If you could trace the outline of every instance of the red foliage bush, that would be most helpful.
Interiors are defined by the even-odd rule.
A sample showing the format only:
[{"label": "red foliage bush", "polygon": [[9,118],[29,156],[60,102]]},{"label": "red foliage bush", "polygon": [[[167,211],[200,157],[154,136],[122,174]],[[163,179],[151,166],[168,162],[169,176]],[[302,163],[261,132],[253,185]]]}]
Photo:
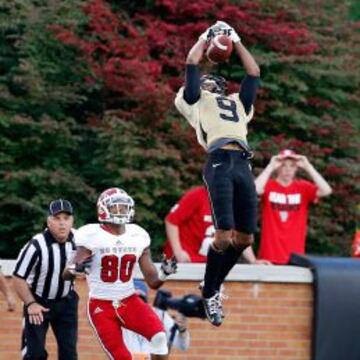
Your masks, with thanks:
[{"label": "red foliage bush", "polygon": [[[152,121],[164,119],[164,115],[172,103],[173,94],[182,82],[179,77],[183,70],[185,57],[191,45],[201,33],[213,22],[218,19],[229,22],[249,43],[269,47],[271,50],[294,55],[308,55],[314,52],[317,48],[305,26],[291,21],[282,13],[267,17],[261,14],[261,9],[254,3],[235,6],[223,0],[211,2],[200,0],[194,3],[183,0],[179,1],[161,0],[156,1],[153,11],[144,13],[138,11],[131,20],[123,13],[114,13],[108,3],[103,0],[93,0],[83,6],[84,11],[89,19],[85,33],[70,27],[66,28],[55,25],[51,27],[59,40],[68,45],[77,47],[92,68],[94,80],[102,82],[109,95],[109,107],[115,107],[124,118]],[[122,110],[120,104],[131,103],[131,108],[126,107]]]}]

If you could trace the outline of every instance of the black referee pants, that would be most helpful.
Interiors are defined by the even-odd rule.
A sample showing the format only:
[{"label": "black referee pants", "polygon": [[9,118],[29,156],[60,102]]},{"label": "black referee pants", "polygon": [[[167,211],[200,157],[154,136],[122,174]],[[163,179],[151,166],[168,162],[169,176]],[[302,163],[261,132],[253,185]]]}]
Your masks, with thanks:
[{"label": "black referee pants", "polygon": [[58,360],[77,360],[77,352],[76,348],[78,328],[78,295],[72,290],[68,296],[58,301],[49,301],[36,297],[37,302],[50,310],[43,313],[44,319],[43,323],[39,325],[30,324],[26,310],[24,308],[24,325],[22,337],[22,355],[24,360],[46,360],[48,356],[45,346],[46,335],[50,324],[58,344]]}]

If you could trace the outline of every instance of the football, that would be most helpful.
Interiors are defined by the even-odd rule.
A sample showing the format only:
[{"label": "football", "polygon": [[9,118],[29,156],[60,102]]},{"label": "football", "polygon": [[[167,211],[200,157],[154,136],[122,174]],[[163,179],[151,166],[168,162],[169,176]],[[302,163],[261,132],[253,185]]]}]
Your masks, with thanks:
[{"label": "football", "polygon": [[227,61],[230,56],[232,52],[233,46],[232,41],[228,36],[224,35],[218,35],[213,38],[210,43],[207,49],[206,54],[207,57],[210,62],[215,63],[221,63]]}]

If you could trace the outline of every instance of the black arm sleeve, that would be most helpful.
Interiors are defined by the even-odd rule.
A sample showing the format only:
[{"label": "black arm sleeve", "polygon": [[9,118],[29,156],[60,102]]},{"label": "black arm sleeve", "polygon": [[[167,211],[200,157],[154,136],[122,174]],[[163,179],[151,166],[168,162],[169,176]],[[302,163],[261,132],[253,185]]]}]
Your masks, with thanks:
[{"label": "black arm sleeve", "polygon": [[258,77],[247,75],[243,80],[241,84],[241,87],[239,95],[241,101],[244,107],[246,114],[249,114],[251,107],[255,102],[257,89],[259,85],[259,77]]},{"label": "black arm sleeve", "polygon": [[191,105],[197,102],[200,97],[200,74],[199,69],[197,65],[188,64],[186,67],[185,87],[184,92],[184,100],[190,105]]}]

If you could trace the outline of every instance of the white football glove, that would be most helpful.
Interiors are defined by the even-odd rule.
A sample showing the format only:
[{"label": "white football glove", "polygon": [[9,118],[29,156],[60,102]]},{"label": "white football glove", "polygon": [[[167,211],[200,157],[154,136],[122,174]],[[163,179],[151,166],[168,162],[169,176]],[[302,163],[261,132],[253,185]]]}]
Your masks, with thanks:
[{"label": "white football glove", "polygon": [[162,281],[166,281],[166,280],[168,276],[176,273],[177,271],[177,262],[175,258],[176,257],[173,257],[169,259],[164,255],[163,254],[162,259],[161,266],[159,272],[159,279]]},{"label": "white football glove", "polygon": [[210,26],[206,31],[199,36],[199,38],[207,42],[211,40],[213,38],[218,35],[228,35],[229,37],[229,30],[232,29],[230,26],[223,22],[219,21],[217,21],[214,25]]},{"label": "white football glove", "polygon": [[208,29],[199,36],[199,39],[201,39],[205,41],[206,42],[207,42],[213,37],[212,34],[211,28],[213,27],[209,27]]},{"label": "white football glove", "polygon": [[212,28],[215,34],[215,36],[218,35],[225,35],[229,36],[231,40],[235,43],[240,42],[241,39],[234,29],[234,28],[227,24],[226,22],[222,21],[217,21],[216,23]]}]

